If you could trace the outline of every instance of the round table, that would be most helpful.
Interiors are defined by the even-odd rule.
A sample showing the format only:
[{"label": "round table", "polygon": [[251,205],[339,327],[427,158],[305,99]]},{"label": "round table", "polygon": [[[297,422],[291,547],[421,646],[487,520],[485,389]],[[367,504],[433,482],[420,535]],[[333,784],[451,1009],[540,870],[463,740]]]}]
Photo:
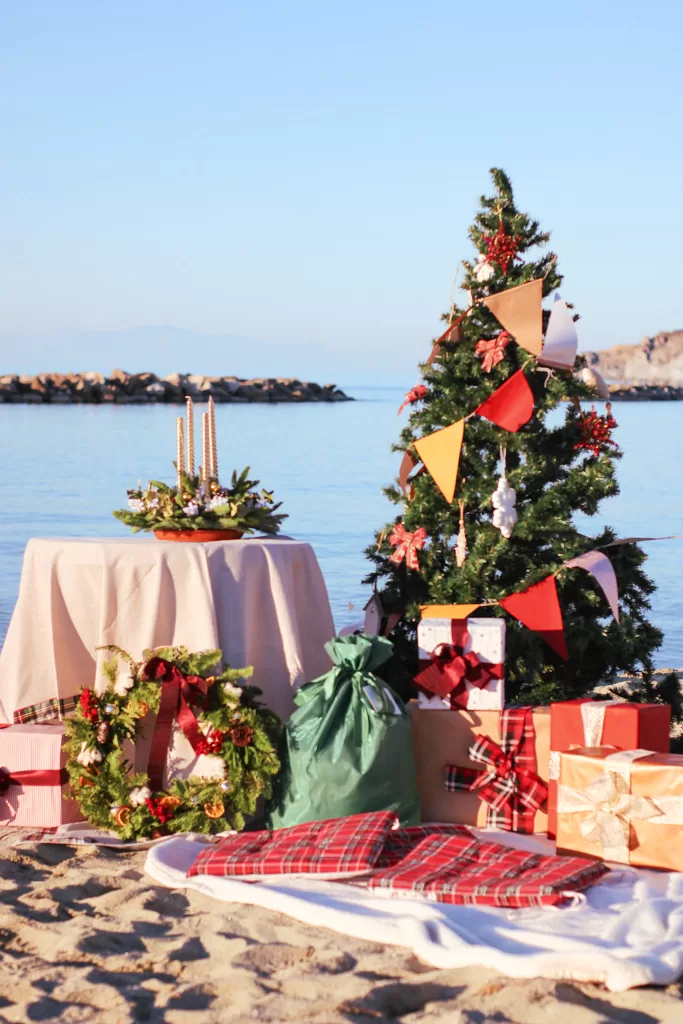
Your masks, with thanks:
[{"label": "round table", "polygon": [[138,660],[145,649],[166,645],[181,645],[195,651],[218,647],[231,667],[254,666],[253,683],[262,689],[264,702],[284,719],[293,711],[293,693],[300,685],[330,669],[330,663],[323,646],[335,633],[327,592],[315,554],[309,544],[285,538],[252,538],[218,543],[176,543],[145,539],[31,539],[25,551],[19,596],[0,658],[0,721],[41,721],[69,710],[82,685],[103,689],[106,684],[101,667],[110,655],[95,648],[116,643]]}]

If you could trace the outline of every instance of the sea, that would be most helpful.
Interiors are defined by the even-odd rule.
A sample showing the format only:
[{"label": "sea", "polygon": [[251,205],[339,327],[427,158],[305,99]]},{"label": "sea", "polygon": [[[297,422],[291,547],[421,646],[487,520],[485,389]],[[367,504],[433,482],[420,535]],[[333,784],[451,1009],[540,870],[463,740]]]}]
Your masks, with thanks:
[{"label": "sea", "polygon": [[[288,516],[282,532],[312,544],[324,574],[337,628],[360,618],[369,591],[361,582],[369,568],[364,552],[378,530],[396,513],[381,491],[397,474],[400,456],[390,450],[405,419],[396,415],[406,387],[343,386],[355,402],[327,404],[218,405],[216,409],[219,467],[224,479],[228,470],[250,466],[252,475],[277,496]],[[126,506],[126,489],[151,479],[174,480],[176,406],[66,406],[0,405],[0,436],[3,450],[2,475],[6,485],[0,503],[0,644],[4,639],[16,599],[26,543],[32,537],[117,537],[129,533],[111,514],[113,509]],[[619,424],[614,436],[625,454],[617,466],[621,494],[604,502],[596,517],[577,517],[577,526],[590,535],[608,523],[620,537],[659,537],[683,533],[683,405],[674,402],[615,403],[613,411]],[[658,588],[652,598],[651,620],[664,631],[664,642],[655,659],[658,667],[683,667],[683,539],[646,542],[646,569]]]}]

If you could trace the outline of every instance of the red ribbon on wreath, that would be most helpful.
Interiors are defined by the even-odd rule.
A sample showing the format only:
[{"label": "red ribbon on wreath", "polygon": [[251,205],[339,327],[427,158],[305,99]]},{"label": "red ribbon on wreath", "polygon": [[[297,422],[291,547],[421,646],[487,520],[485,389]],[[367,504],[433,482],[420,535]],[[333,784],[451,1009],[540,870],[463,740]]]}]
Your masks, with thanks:
[{"label": "red ribbon on wreath", "polygon": [[419,566],[417,551],[423,549],[427,540],[427,530],[423,527],[419,527],[412,533],[406,531],[402,523],[397,523],[389,539],[390,544],[396,549],[388,559],[395,564],[399,564],[405,559],[407,568],[417,571]]},{"label": "red ribbon on wreath", "polygon": [[203,706],[208,690],[207,680],[197,676],[185,676],[177,666],[159,657],[153,657],[143,669],[143,677],[148,680],[158,681],[161,685],[161,698],[152,738],[148,768],[149,786],[154,791],[163,790],[163,776],[173,725],[175,720],[196,754],[202,753],[205,739],[192,706]]}]

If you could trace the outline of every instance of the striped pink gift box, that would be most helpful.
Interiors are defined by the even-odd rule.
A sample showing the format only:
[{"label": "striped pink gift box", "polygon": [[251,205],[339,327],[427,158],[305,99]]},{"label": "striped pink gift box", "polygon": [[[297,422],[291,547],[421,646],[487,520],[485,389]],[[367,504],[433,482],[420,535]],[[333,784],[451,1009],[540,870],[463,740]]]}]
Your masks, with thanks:
[{"label": "striped pink gift box", "polygon": [[[0,767],[10,774],[29,771],[59,770],[65,765],[67,758],[63,747],[64,727],[61,722],[46,724],[19,724],[0,729]],[[63,796],[63,787],[59,785],[10,785],[4,792],[0,792],[0,822],[6,826],[26,826],[47,828],[70,822],[82,820],[82,815],[76,802]]]}]

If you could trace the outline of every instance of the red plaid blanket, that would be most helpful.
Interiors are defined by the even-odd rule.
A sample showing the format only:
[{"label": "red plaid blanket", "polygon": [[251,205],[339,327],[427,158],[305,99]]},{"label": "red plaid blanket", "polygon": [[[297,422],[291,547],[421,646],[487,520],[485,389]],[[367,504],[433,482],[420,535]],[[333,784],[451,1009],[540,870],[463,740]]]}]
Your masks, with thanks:
[{"label": "red plaid blanket", "polygon": [[427,837],[398,865],[373,876],[368,882],[370,890],[382,890],[404,896],[408,894],[450,904],[484,905],[515,908],[556,904],[564,899],[567,892],[575,892],[588,887],[609,870],[603,863],[579,857],[558,857],[533,854],[463,837],[437,836]]},{"label": "red plaid blanket", "polygon": [[532,707],[507,708],[501,712],[501,746],[486,735],[477,735],[469,751],[470,759],[483,765],[483,771],[447,764],[445,786],[450,791],[475,791],[488,806],[487,826],[516,832],[533,833],[535,813],[546,804],[548,785],[536,774],[535,739]]},{"label": "red plaid blanket", "polygon": [[225,877],[258,878],[267,875],[311,874],[327,878],[342,878],[366,874],[373,870],[388,837],[398,820],[392,811],[360,814],[338,819],[308,823],[273,831],[243,833],[225,838],[201,853],[188,871],[188,875],[211,875]]}]

